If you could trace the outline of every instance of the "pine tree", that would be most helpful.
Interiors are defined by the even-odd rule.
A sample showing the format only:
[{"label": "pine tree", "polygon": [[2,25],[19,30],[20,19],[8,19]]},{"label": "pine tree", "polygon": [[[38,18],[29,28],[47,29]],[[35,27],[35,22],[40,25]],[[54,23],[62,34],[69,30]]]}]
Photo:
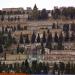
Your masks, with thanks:
[{"label": "pine tree", "polygon": [[34,20],[38,20],[38,18],[39,14],[38,9],[35,3],[33,10],[32,11],[32,19]]},{"label": "pine tree", "polygon": [[19,53],[20,49],[19,45],[18,43],[17,49],[17,53]]},{"label": "pine tree", "polygon": [[17,30],[21,30],[21,27],[19,23],[17,26]]},{"label": "pine tree", "polygon": [[16,31],[16,27],[14,25],[13,30],[14,31]]},{"label": "pine tree", "polygon": [[41,46],[42,50],[41,49],[41,54],[45,54],[45,49],[43,43],[44,42],[41,42]]},{"label": "pine tree", "polygon": [[1,16],[1,21],[4,21],[4,15]]},{"label": "pine tree", "polygon": [[75,73],[75,62],[73,67],[74,71],[74,75]]},{"label": "pine tree", "polygon": [[0,53],[3,53],[3,47],[1,43],[0,46]]},{"label": "pine tree", "polygon": [[69,42],[70,37],[69,36],[69,32],[65,32],[65,42]]},{"label": "pine tree", "polygon": [[26,44],[30,43],[30,41],[28,35],[28,33],[25,38],[25,43],[28,43]]},{"label": "pine tree", "polygon": [[65,74],[70,74],[70,66],[71,68],[70,63],[69,61],[66,65],[65,70]]},{"label": "pine tree", "polygon": [[16,19],[18,18],[14,17],[14,21],[16,21]]},{"label": "pine tree", "polygon": [[63,31],[68,32],[69,30],[69,24],[64,24],[63,27]]},{"label": "pine tree", "polygon": [[32,61],[32,67],[31,65],[32,73],[33,74],[37,74],[38,66],[38,65],[36,60]]},{"label": "pine tree", "polygon": [[26,58],[25,62],[22,62],[21,67],[21,72],[24,73],[30,74],[31,72],[31,71],[28,60]]},{"label": "pine tree", "polygon": [[45,30],[43,33],[42,42],[45,43],[46,41],[46,35]]},{"label": "pine tree", "polygon": [[5,31],[4,30],[4,26],[2,26],[2,35]]},{"label": "pine tree", "polygon": [[63,42],[64,40],[64,38],[62,32],[61,32],[59,36],[59,42]]},{"label": "pine tree", "polygon": [[48,28],[47,33],[48,35],[50,32]]},{"label": "pine tree", "polygon": [[8,15],[8,21],[10,21],[10,17]]},{"label": "pine tree", "polygon": [[9,70],[13,70],[13,65],[11,64],[9,64]]},{"label": "pine tree", "polygon": [[58,42],[57,45],[58,43],[57,48],[59,50],[63,50],[64,48],[63,44],[61,43],[63,42]]},{"label": "pine tree", "polygon": [[74,64],[72,63],[71,62],[70,74],[74,74],[74,73],[75,68],[74,70]]},{"label": "pine tree", "polygon": [[55,23],[53,23],[52,28],[53,29],[57,28],[56,27]]},{"label": "pine tree", "polygon": [[3,69],[3,67],[1,63],[1,60],[0,63],[0,73],[2,73]]},{"label": "pine tree", "polygon": [[63,62],[59,62],[59,69],[63,75],[65,68],[65,64]]},{"label": "pine tree", "polygon": [[21,32],[20,36],[20,40],[19,41],[22,45],[24,43],[23,40],[23,34]]},{"label": "pine tree", "polygon": [[31,39],[31,43],[35,43],[36,36],[34,32],[33,33]]},{"label": "pine tree", "polygon": [[51,51],[52,47],[52,33],[49,33],[47,37],[46,43],[46,47],[50,49]]},{"label": "pine tree", "polygon": [[12,35],[10,30],[8,33],[8,40],[9,38],[12,43]]},{"label": "pine tree", "polygon": [[56,62],[55,62],[53,66],[53,68],[56,72],[58,70],[58,66]]},{"label": "pine tree", "polygon": [[26,58],[25,63],[26,74],[27,73],[29,73],[30,75],[31,71],[28,60]]},{"label": "pine tree", "polygon": [[18,18],[18,21],[20,21],[20,17],[18,16],[17,20]]},{"label": "pine tree", "polygon": [[40,43],[41,39],[40,41],[40,37],[39,32],[37,38],[37,43]]},{"label": "pine tree", "polygon": [[6,26],[5,29],[6,34],[8,31]]},{"label": "pine tree", "polygon": [[42,66],[42,62],[39,62],[38,65],[38,74],[41,74]]},{"label": "pine tree", "polygon": [[41,14],[41,19],[45,20],[48,19],[48,14],[46,10],[47,9],[42,9]]},{"label": "pine tree", "polygon": [[55,32],[54,41],[55,42],[57,43],[58,41],[58,37],[57,32]]},{"label": "pine tree", "polygon": [[70,39],[71,42],[75,41],[75,36],[73,32],[72,33]]},{"label": "pine tree", "polygon": [[20,64],[18,63],[14,63],[14,65],[13,70],[16,72],[14,73],[19,73],[20,71]]}]

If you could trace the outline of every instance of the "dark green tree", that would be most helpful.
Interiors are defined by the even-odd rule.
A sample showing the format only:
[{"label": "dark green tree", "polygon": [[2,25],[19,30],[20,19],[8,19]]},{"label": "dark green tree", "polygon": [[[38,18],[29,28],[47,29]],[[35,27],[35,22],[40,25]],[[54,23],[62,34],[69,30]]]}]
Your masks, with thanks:
[{"label": "dark green tree", "polygon": [[10,21],[10,17],[8,15],[8,21]]},{"label": "dark green tree", "polygon": [[61,12],[60,9],[56,8],[57,9],[52,10],[51,14],[52,14],[53,19],[59,19],[60,17]]},{"label": "dark green tree", "polygon": [[19,23],[17,26],[17,30],[21,30],[21,27]]},{"label": "dark green tree", "polygon": [[8,31],[6,26],[5,29],[6,34]]},{"label": "dark green tree", "polygon": [[70,38],[70,42],[74,42],[75,40],[75,36],[73,31]]},{"label": "dark green tree", "polygon": [[74,67],[74,63],[71,63],[70,73],[73,74],[75,74],[74,71],[75,70]]},{"label": "dark green tree", "polygon": [[47,30],[47,34],[51,33],[50,32],[48,28]]},{"label": "dark green tree", "polygon": [[75,31],[75,24],[73,22],[71,25],[71,31]]},{"label": "dark green tree", "polygon": [[8,37],[7,40],[8,38],[6,45],[7,43],[7,47],[11,45],[13,41],[12,34],[10,30],[8,33]]},{"label": "dark green tree", "polygon": [[13,69],[15,73],[19,73],[20,71],[20,64],[18,63],[14,63],[14,65]]},{"label": "dark green tree", "polygon": [[58,43],[58,37],[57,32],[55,32],[54,41],[54,42]]},{"label": "dark green tree", "polygon": [[2,28],[2,34],[5,32],[4,27],[3,25]]},{"label": "dark green tree", "polygon": [[0,45],[0,53],[3,53],[3,47],[4,46]]},{"label": "dark green tree", "polygon": [[37,7],[35,3],[33,10],[32,11],[32,15],[31,15],[33,20],[38,20],[39,12]]},{"label": "dark green tree", "polygon": [[53,68],[56,72],[58,70],[58,66],[56,62],[53,64]]},{"label": "dark green tree", "polygon": [[30,42],[29,38],[28,33],[25,38],[25,43],[28,43],[26,44],[30,43]]},{"label": "dark green tree", "polygon": [[42,42],[45,43],[46,41],[46,35],[45,30],[43,33]]},{"label": "dark green tree", "polygon": [[69,24],[64,24],[63,26],[63,30],[64,32],[68,32],[69,30]]},{"label": "dark green tree", "polygon": [[37,74],[38,66],[37,61],[35,60],[33,61],[32,62],[32,67],[31,65],[32,74]]},{"label": "dark green tree", "polygon": [[1,63],[1,60],[0,63],[0,73],[2,73],[3,69],[3,67]]},{"label": "dark green tree", "polygon": [[43,62],[42,65],[42,74],[48,74],[48,67],[49,69],[48,64],[47,66],[45,62]]},{"label": "dark green tree", "polygon": [[62,42],[58,42],[57,45],[58,43],[57,48],[59,50],[64,50],[64,47]]},{"label": "dark green tree", "polygon": [[62,75],[64,73],[65,69],[65,64],[63,62],[59,62],[59,70],[61,73]]},{"label": "dark green tree", "polygon": [[1,21],[4,21],[4,15],[1,16]]},{"label": "dark green tree", "polygon": [[46,47],[50,49],[51,51],[52,47],[52,33],[49,33],[47,37],[46,43]]},{"label": "dark green tree", "polygon": [[59,40],[57,41],[62,42],[64,41],[64,38],[62,32],[59,34]]},{"label": "dark green tree", "polygon": [[37,38],[37,43],[40,43],[41,39],[40,41],[40,37],[39,32]]},{"label": "dark green tree", "polygon": [[18,18],[18,21],[20,21],[20,17],[18,16],[17,20]]},{"label": "dark green tree", "polygon": [[45,54],[45,49],[42,41],[41,43],[41,54]]},{"label": "dark green tree", "polygon": [[13,65],[11,64],[9,64],[9,73],[12,69],[13,71]]},{"label": "dark green tree", "polygon": [[17,53],[21,52],[20,51],[20,47],[18,43],[17,49]]},{"label": "dark green tree", "polygon": [[22,62],[21,67],[21,72],[24,73],[26,71],[25,66],[25,62]]},{"label": "dark green tree", "polygon": [[14,21],[18,20],[16,19],[18,18],[14,17]]},{"label": "dark green tree", "polygon": [[70,70],[71,66],[70,67],[70,63],[69,61],[66,65],[65,70],[65,74],[70,74]]},{"label": "dark green tree", "polygon": [[73,67],[74,75],[75,73],[75,65],[74,63]]},{"label": "dark green tree", "polygon": [[30,74],[31,72],[31,68],[30,68],[28,60],[26,58],[25,63],[25,68],[27,71],[25,72]]},{"label": "dark green tree", "polygon": [[42,68],[42,62],[39,62],[38,65],[38,74],[41,74]]},{"label": "dark green tree", "polygon": [[65,42],[69,42],[70,41],[69,32],[65,32]]},{"label": "dark green tree", "polygon": [[28,60],[26,58],[25,62],[22,62],[21,67],[21,72],[24,73],[30,74],[31,72],[31,71]]},{"label": "dark green tree", "polygon": [[53,29],[57,28],[56,27],[55,23],[53,23],[52,28]]},{"label": "dark green tree", "polygon": [[2,65],[1,68],[2,66],[2,71],[5,71],[6,70],[6,66],[4,61]]},{"label": "dark green tree", "polygon": [[47,9],[42,9],[41,14],[41,19],[44,20],[48,19],[48,14],[46,10]]},{"label": "dark green tree", "polygon": [[13,30],[14,31],[16,31],[16,27],[14,25]]},{"label": "dark green tree", "polygon": [[25,43],[23,41],[23,34],[21,32],[20,37],[20,41],[19,39],[20,44],[21,44]]},{"label": "dark green tree", "polygon": [[36,35],[33,31],[33,33],[31,39],[31,43],[35,43]]}]

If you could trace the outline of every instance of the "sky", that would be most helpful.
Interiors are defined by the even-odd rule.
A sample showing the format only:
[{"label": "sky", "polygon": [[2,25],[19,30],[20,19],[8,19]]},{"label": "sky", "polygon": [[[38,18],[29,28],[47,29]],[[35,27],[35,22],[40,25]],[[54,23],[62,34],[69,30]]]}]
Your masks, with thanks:
[{"label": "sky", "polygon": [[0,9],[5,8],[11,8],[24,7],[22,8],[26,9],[26,7],[30,7],[33,8],[35,4],[37,5],[38,9],[42,9],[45,8],[49,10],[53,9],[55,5],[56,6],[60,7],[65,6],[67,6],[65,7],[71,6],[75,7],[75,0],[1,0],[0,3]]}]

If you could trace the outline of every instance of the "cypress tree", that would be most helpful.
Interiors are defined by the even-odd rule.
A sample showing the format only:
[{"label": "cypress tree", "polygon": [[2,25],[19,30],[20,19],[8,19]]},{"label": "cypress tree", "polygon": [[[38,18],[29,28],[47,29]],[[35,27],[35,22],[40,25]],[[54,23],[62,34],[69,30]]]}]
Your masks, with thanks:
[{"label": "cypress tree", "polygon": [[55,42],[57,43],[58,41],[58,37],[57,32],[55,32],[54,41]]},{"label": "cypress tree", "polygon": [[44,42],[41,42],[41,46],[42,50],[41,48],[41,54],[45,54],[45,49],[43,43]]},{"label": "cypress tree", "polygon": [[25,38],[25,43],[28,43],[26,44],[30,43],[30,42],[29,38],[28,33]]},{"label": "cypress tree", "polygon": [[50,49],[51,51],[52,47],[52,33],[49,33],[47,37],[46,43],[46,47]]},{"label": "cypress tree", "polygon": [[41,39],[40,41],[40,37],[39,32],[37,38],[37,43],[40,43]]},{"label": "cypress tree", "polygon": [[46,41],[46,35],[45,30],[43,33],[42,42],[45,43]]},{"label": "cypress tree", "polygon": [[21,32],[20,36],[20,40],[19,41],[22,45],[23,43],[23,36]]},{"label": "cypress tree", "polygon": [[34,32],[33,33],[31,39],[31,43],[35,43],[36,36]]}]

